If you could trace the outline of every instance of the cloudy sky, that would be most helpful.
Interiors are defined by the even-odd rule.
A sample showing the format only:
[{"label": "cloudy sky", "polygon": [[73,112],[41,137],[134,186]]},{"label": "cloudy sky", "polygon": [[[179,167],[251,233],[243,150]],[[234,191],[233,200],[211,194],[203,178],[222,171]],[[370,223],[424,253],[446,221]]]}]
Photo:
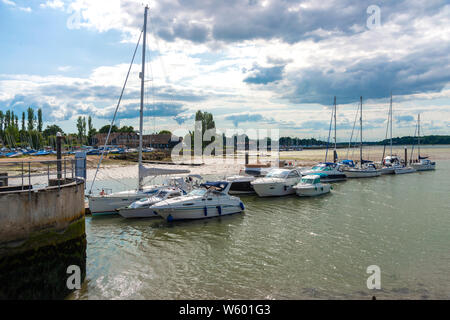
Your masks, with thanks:
[{"label": "cloudy sky", "polygon": [[[416,116],[420,111],[424,134],[450,134],[450,2],[441,0],[375,1],[323,0],[319,1],[271,0],[151,0],[148,34],[145,131],[192,129],[195,110],[212,111],[217,126],[223,130],[230,128],[279,128],[282,135],[327,139],[334,95],[338,104],[338,141],[349,141],[360,96],[363,96],[364,137],[368,140],[384,139],[390,91],[394,102],[394,136],[413,135]],[[43,109],[45,125],[56,122],[66,131],[76,132],[76,117],[91,115],[97,128],[111,120],[143,23],[143,0],[0,0],[0,110],[13,109],[19,114],[30,106]],[[136,58],[118,115],[120,125],[132,125],[138,128],[140,50]]]}]

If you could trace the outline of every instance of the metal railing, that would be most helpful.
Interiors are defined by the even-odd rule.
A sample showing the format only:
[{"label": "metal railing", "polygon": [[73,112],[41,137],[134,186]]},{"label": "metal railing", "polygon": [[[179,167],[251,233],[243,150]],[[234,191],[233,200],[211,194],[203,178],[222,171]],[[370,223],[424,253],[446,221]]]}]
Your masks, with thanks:
[{"label": "metal railing", "polygon": [[0,162],[0,182],[0,186],[14,188],[18,190],[25,190],[32,189],[34,184],[42,187],[51,186],[59,186],[65,184],[66,179],[70,178],[72,180],[79,177],[76,176],[76,160],[72,158],[68,159],[54,160],[11,161],[5,162]]}]

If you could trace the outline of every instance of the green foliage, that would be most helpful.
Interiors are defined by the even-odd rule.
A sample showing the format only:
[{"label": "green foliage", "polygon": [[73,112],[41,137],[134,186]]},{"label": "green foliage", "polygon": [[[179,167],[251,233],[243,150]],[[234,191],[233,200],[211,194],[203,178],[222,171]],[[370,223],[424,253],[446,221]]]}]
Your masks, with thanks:
[{"label": "green foliage", "polygon": [[[101,128],[100,127],[99,133],[108,133],[110,126],[111,125],[106,125]],[[111,131],[111,133],[116,132],[120,131],[119,130],[117,126],[115,125],[113,125]]]},{"label": "green foliage", "polygon": [[63,130],[57,125],[54,124],[54,125],[47,126],[45,130],[43,131],[43,135],[46,139],[47,138],[50,136],[56,136],[57,132],[61,132],[61,134],[64,134]]},{"label": "green foliage", "polygon": [[[134,132],[134,128],[131,126],[122,126],[119,130],[118,128],[118,132],[130,133]],[[114,126],[113,127],[114,129]],[[109,130],[109,127],[108,128]]]},{"label": "green foliage", "polygon": [[34,130],[35,120],[35,118],[34,109],[30,107],[27,109],[28,123],[28,131],[30,131]]},{"label": "green foliage", "polygon": [[37,126],[38,132],[42,132],[43,125],[42,116],[42,110],[40,109],[38,109],[38,124]]},{"label": "green foliage", "polygon": [[158,134],[161,134],[159,135],[163,134],[167,134],[172,135],[171,131],[165,130],[160,131]]}]

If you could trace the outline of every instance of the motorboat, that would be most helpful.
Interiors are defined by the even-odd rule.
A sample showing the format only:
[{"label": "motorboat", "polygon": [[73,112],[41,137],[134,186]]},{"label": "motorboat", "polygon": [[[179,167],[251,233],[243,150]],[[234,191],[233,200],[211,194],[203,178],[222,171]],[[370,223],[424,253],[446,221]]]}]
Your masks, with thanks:
[{"label": "motorboat", "polygon": [[[129,206],[129,205],[138,200],[152,196],[158,192],[161,189],[169,186],[181,188],[187,192],[190,191],[196,182],[191,176],[195,176],[197,175],[192,175],[185,178],[182,177],[168,178],[165,184],[159,185],[156,184],[144,186],[138,189],[124,191],[107,194],[103,191],[98,195],[88,195],[89,207],[92,215],[117,214],[117,209]],[[143,167],[140,171],[141,177],[148,176],[152,176],[152,177],[176,174],[189,173],[189,170],[147,168]]]},{"label": "motorboat", "polygon": [[325,182],[328,181],[339,181],[346,180],[346,175],[344,171],[342,166],[338,163],[325,162],[321,162],[310,169],[305,171],[300,171],[303,176],[311,175],[319,173],[321,174],[321,180]]},{"label": "motorboat", "polygon": [[231,183],[230,189],[229,190],[229,194],[248,194],[255,193],[255,191],[251,182],[255,180],[256,178],[255,176],[243,175],[236,175],[225,178],[227,182]]},{"label": "motorboat", "polygon": [[260,197],[279,196],[283,196],[296,193],[294,188],[292,187],[301,181],[301,172],[297,169],[272,169],[265,177],[256,179],[251,182],[255,191]]},{"label": "motorboat", "polygon": [[158,214],[154,210],[150,209],[151,206],[161,201],[174,198],[179,197],[186,194],[186,192],[180,188],[161,188],[155,193],[147,197],[141,199],[130,204],[129,206],[118,209],[118,213],[125,218],[143,218],[158,217]]},{"label": "motorboat", "polygon": [[199,187],[193,190],[185,196],[170,199],[159,202],[149,207],[159,215],[169,222],[176,220],[181,220],[202,219],[232,214],[241,212],[245,209],[244,205],[239,198],[228,194],[231,183],[224,181],[219,181],[215,182],[206,182]]},{"label": "motorboat", "polygon": [[331,189],[331,184],[322,184],[321,179],[322,175],[316,175],[311,175],[303,176],[301,180],[298,184],[294,186],[295,191],[298,196],[316,196],[324,194],[329,193]]}]

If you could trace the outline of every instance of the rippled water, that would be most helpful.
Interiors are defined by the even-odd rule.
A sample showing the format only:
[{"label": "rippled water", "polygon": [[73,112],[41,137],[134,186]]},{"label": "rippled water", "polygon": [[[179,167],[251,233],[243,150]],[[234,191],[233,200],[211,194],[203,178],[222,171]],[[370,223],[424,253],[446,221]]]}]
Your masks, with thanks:
[{"label": "rippled water", "polygon": [[[247,208],[243,214],[198,221],[167,223],[158,219],[126,220],[118,216],[86,218],[86,230],[88,243],[87,260],[87,277],[82,289],[71,295],[71,299],[322,299],[368,299],[375,295],[379,298],[410,299],[450,299],[450,200],[449,195],[450,161],[439,161],[437,170],[397,176],[393,175],[376,178],[351,180],[333,184],[332,194],[317,198],[308,199],[291,196],[280,198],[259,198],[255,196],[240,196]],[[370,265],[378,265],[381,269],[381,290],[368,290],[366,284],[367,277],[366,268]],[[101,181],[105,185],[113,185],[115,189],[120,189],[120,185],[111,181]]]}]

